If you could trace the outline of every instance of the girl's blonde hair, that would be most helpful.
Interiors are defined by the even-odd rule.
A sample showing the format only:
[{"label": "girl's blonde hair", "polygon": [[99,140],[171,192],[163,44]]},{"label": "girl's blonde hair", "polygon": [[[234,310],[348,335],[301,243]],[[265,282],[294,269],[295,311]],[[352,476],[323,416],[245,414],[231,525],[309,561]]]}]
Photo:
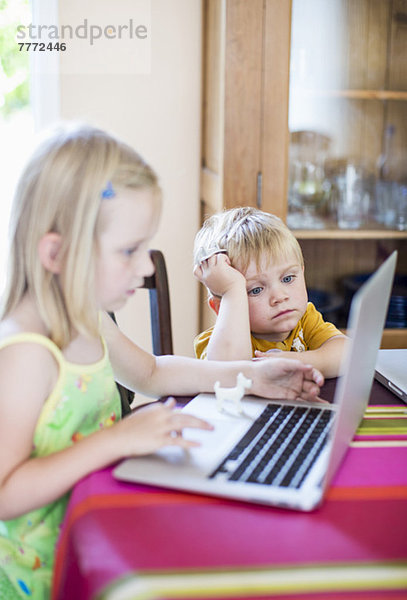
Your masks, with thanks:
[{"label": "girl's blonde hair", "polygon": [[237,266],[245,272],[251,260],[255,260],[258,269],[262,260],[276,261],[292,255],[298,260],[299,264],[304,265],[302,252],[298,242],[295,237],[281,219],[272,214],[250,207],[242,207],[224,211],[206,219],[201,229],[196,236],[194,248],[194,265],[199,264],[199,256],[217,247],[226,250],[232,266]]},{"label": "girl's blonde hair", "polygon": [[[75,331],[94,336],[98,331],[98,320],[95,300],[93,294],[97,220],[101,202],[113,202],[114,198],[102,199],[102,193],[106,186],[136,188],[154,188],[159,191],[156,174],[132,148],[101,130],[85,125],[61,125],[39,145],[23,171],[16,190],[10,221],[10,247],[8,276],[1,314],[1,319],[9,314],[20,302],[25,294],[30,293],[35,299],[41,316],[49,331],[49,337],[61,348],[66,347]],[[61,235],[63,268],[61,274],[55,275],[43,267],[38,255],[38,248],[41,238],[50,231]]]}]

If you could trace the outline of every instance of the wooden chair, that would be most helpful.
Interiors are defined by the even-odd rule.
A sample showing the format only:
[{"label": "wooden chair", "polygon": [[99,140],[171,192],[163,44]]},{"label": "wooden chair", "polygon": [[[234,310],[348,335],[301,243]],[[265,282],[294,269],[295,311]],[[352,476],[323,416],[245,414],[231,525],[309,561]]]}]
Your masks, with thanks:
[{"label": "wooden chair", "polygon": [[171,323],[170,304],[169,290],[166,266],[164,256],[160,250],[154,249],[150,251],[150,256],[155,268],[155,272],[152,276],[145,278],[143,288],[149,289],[151,325],[153,352],[156,356],[173,354],[172,327]]},{"label": "wooden chair", "polygon": [[[165,260],[161,251],[153,248],[150,252],[150,256],[155,268],[155,272],[152,276],[145,278],[144,283],[142,287],[149,290],[151,326],[153,353],[156,355],[164,355],[173,354],[173,346],[169,291],[168,280]],[[118,383],[122,406],[122,412],[123,416],[131,411],[130,405],[134,397],[134,393]],[[111,312],[110,315],[116,323],[115,315]]]}]

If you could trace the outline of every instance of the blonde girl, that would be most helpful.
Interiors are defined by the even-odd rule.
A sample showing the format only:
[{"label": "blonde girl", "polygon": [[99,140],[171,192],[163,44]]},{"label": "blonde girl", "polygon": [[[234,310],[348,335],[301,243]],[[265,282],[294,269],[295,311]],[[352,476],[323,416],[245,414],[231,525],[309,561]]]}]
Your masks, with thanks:
[{"label": "blonde girl", "polygon": [[20,178],[11,218],[9,272],[0,321],[0,560],[0,598],[48,599],[52,576],[54,549],[71,488],[86,475],[126,456],[146,454],[171,443],[186,448],[195,444],[181,437],[184,427],[212,428],[207,423],[174,409],[174,401],[153,403],[123,419],[115,379],[129,388],[157,398],[169,394],[188,395],[211,390],[217,379],[225,386],[233,386],[239,370],[253,380],[252,392],[265,396],[314,399],[324,379],[316,370],[292,361],[204,362],[176,356],[155,357],[138,347],[120,331],[106,313],[120,309],[153,270],[147,247],[159,224],[161,197],[156,175],[134,150],[102,131],[86,126],[62,126],[39,145]]}]

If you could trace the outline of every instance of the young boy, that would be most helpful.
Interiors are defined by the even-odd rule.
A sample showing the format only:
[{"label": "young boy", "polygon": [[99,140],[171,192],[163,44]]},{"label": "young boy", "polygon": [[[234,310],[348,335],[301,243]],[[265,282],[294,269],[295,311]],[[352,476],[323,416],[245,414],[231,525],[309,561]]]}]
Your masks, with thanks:
[{"label": "young boy", "polygon": [[194,342],[196,357],[214,360],[231,360],[278,356],[278,351],[292,351],[287,357],[298,359],[319,369],[325,377],[338,377],[346,337],[332,324],[324,321],[322,316],[308,300],[304,276],[304,263],[301,249],[295,237],[278,217],[250,207],[227,210],[208,218],[196,236],[194,254],[194,274],[208,289],[210,306],[217,314],[215,326],[197,336]]}]

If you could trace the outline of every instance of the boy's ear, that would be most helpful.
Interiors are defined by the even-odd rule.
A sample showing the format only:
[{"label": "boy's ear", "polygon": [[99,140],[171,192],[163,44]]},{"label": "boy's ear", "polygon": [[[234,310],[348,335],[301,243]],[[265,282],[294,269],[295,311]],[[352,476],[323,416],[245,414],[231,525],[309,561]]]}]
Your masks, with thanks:
[{"label": "boy's ear", "polygon": [[60,234],[53,232],[47,232],[40,240],[38,247],[38,252],[41,263],[44,267],[47,270],[54,274],[59,274],[61,271],[61,255],[62,239]]},{"label": "boy's ear", "polygon": [[211,296],[210,296],[208,300],[208,303],[211,309],[218,315],[220,306],[220,303],[221,299],[217,297]]}]

